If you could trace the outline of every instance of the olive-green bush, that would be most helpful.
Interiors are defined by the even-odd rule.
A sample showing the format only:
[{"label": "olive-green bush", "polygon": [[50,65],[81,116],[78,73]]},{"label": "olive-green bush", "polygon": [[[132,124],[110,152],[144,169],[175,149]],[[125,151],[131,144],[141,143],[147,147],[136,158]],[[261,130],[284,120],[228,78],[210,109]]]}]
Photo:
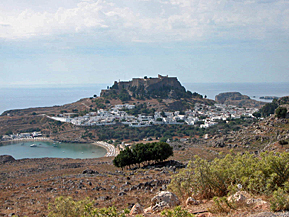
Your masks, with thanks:
[{"label": "olive-green bush", "polygon": [[183,209],[179,206],[176,207],[172,210],[165,210],[161,212],[161,215],[167,217],[194,217],[194,215],[190,213],[186,210]]},{"label": "olive-green bush", "polygon": [[97,208],[93,207],[94,201],[87,198],[83,200],[78,201],[74,201],[71,197],[58,197],[53,204],[49,204],[49,209],[50,211],[48,215],[50,217],[104,217],[125,217],[128,212],[128,210],[122,211],[119,212],[115,207],[103,208]]},{"label": "olive-green bush", "polygon": [[183,197],[191,195],[200,199],[226,196],[231,191],[236,191],[236,186],[240,184],[244,190],[254,194],[265,194],[269,195],[279,188],[283,188],[285,192],[289,192],[289,184],[288,180],[289,176],[289,153],[279,153],[267,152],[257,156],[249,153],[233,155],[235,154],[229,154],[222,158],[217,158],[210,162],[197,156],[194,161],[189,164],[188,167],[182,170],[176,175],[172,179],[169,189],[176,193],[178,196]]}]

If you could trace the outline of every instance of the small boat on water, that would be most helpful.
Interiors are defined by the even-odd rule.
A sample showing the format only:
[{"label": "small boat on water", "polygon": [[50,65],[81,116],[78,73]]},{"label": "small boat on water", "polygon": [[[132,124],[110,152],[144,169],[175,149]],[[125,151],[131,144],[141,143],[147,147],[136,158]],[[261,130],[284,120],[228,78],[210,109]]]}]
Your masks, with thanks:
[{"label": "small boat on water", "polygon": [[20,145],[23,146],[25,144],[23,143]]},{"label": "small boat on water", "polygon": [[31,147],[37,147],[37,145],[36,144],[32,144],[32,145],[29,146]]}]

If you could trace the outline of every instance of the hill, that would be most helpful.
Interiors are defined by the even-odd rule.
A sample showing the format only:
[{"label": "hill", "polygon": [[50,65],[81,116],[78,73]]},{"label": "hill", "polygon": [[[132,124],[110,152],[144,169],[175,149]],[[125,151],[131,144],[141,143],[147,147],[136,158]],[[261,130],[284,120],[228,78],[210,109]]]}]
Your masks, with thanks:
[{"label": "hill", "polygon": [[106,90],[102,90],[100,96],[107,98],[118,98],[123,101],[127,101],[132,97],[138,99],[148,99],[152,98],[165,99],[169,98],[170,99],[189,98],[195,96],[202,98],[202,96],[196,93],[192,94],[191,92],[186,90],[180,83],[176,77],[171,77],[158,75],[157,78],[148,77],[140,78],[134,78],[130,81],[124,81],[114,82],[113,86]]},{"label": "hill", "polygon": [[244,95],[238,92],[224,92],[226,93],[221,93],[215,96],[215,101],[218,103],[223,104],[234,105],[239,107],[256,108],[260,108],[266,104],[265,102],[257,101],[249,98],[251,97]]},{"label": "hill", "polygon": [[[225,153],[243,153],[247,151],[259,157],[260,152],[269,151],[288,152],[289,145],[280,141],[289,141],[289,126],[288,119],[284,118],[278,119],[273,115],[259,122],[253,123],[224,137],[221,132],[210,139],[202,138],[185,142],[170,142],[174,149],[174,155],[167,164],[157,165],[152,165],[138,169],[125,169],[121,171],[112,165],[112,158],[86,159],[58,159],[54,158],[16,160],[6,157],[4,162],[0,162],[0,187],[1,191],[0,198],[0,213],[8,216],[14,213],[20,216],[43,216],[48,214],[48,204],[53,203],[58,196],[69,196],[76,200],[82,200],[88,197],[94,200],[93,206],[97,208],[115,206],[120,210],[132,207],[135,203],[139,203],[145,208],[150,206],[152,197],[162,190],[166,190],[174,178],[183,175],[179,169],[185,166],[188,160],[193,160],[195,155],[211,160],[217,158],[223,159]],[[198,199],[198,203],[184,206],[187,197],[179,197],[184,208],[190,212],[205,216],[282,216],[270,211],[269,205],[272,195],[261,195],[262,201],[267,201],[267,205],[248,205],[234,209],[219,210],[220,213],[208,213],[213,210],[214,201],[207,199]],[[258,194],[249,196],[259,198]],[[148,216],[160,216],[159,214]]]}]

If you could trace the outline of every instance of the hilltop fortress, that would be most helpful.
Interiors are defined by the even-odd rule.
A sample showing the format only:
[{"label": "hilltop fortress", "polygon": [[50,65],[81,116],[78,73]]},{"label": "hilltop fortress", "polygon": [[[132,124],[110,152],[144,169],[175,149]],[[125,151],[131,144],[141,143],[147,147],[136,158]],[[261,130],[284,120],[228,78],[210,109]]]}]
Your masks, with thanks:
[{"label": "hilltop fortress", "polygon": [[130,81],[115,81],[113,85],[113,86],[108,89],[104,90],[102,90],[100,96],[104,97],[109,96],[112,92],[116,93],[117,92],[121,92],[121,90],[127,90],[130,96],[147,95],[151,96],[158,95],[157,92],[164,92],[165,90],[166,94],[168,94],[174,92],[182,93],[185,94],[186,92],[185,88],[181,85],[177,78],[178,77],[173,77],[157,75],[159,76],[156,78],[149,77],[139,78],[134,78]]}]

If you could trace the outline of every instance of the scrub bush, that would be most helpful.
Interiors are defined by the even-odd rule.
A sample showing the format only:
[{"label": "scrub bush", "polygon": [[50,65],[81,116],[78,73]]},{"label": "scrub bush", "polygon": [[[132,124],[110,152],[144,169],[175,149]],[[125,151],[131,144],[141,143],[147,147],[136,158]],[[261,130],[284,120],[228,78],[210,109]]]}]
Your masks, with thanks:
[{"label": "scrub bush", "polygon": [[172,210],[165,210],[161,212],[161,215],[167,217],[194,217],[194,215],[190,213],[186,210],[183,209],[179,206],[176,207]]},{"label": "scrub bush", "polygon": [[50,217],[68,217],[66,216],[73,217],[125,217],[128,212],[128,209],[123,212],[121,212],[117,211],[115,207],[103,208],[97,208],[93,207],[94,201],[87,198],[83,200],[78,201],[74,201],[71,197],[59,197],[55,200],[54,204],[49,204],[49,210],[51,210],[48,215]]},{"label": "scrub bush", "polygon": [[271,202],[271,207],[270,205],[271,210],[275,212],[278,211],[282,211],[289,210],[289,196],[283,189],[279,188],[277,190],[273,192],[273,196]]},{"label": "scrub bush", "polygon": [[196,198],[203,199],[209,199],[215,196],[222,197],[227,195],[240,184],[244,190],[254,194],[264,194],[269,195],[279,188],[283,188],[287,193],[289,189],[289,153],[279,153],[267,152],[257,156],[249,153],[233,155],[234,154],[229,154],[222,158],[217,158],[210,162],[201,158],[196,155],[194,162],[189,163],[189,165],[172,178],[171,184],[168,187],[180,197],[185,197],[191,195]]}]

